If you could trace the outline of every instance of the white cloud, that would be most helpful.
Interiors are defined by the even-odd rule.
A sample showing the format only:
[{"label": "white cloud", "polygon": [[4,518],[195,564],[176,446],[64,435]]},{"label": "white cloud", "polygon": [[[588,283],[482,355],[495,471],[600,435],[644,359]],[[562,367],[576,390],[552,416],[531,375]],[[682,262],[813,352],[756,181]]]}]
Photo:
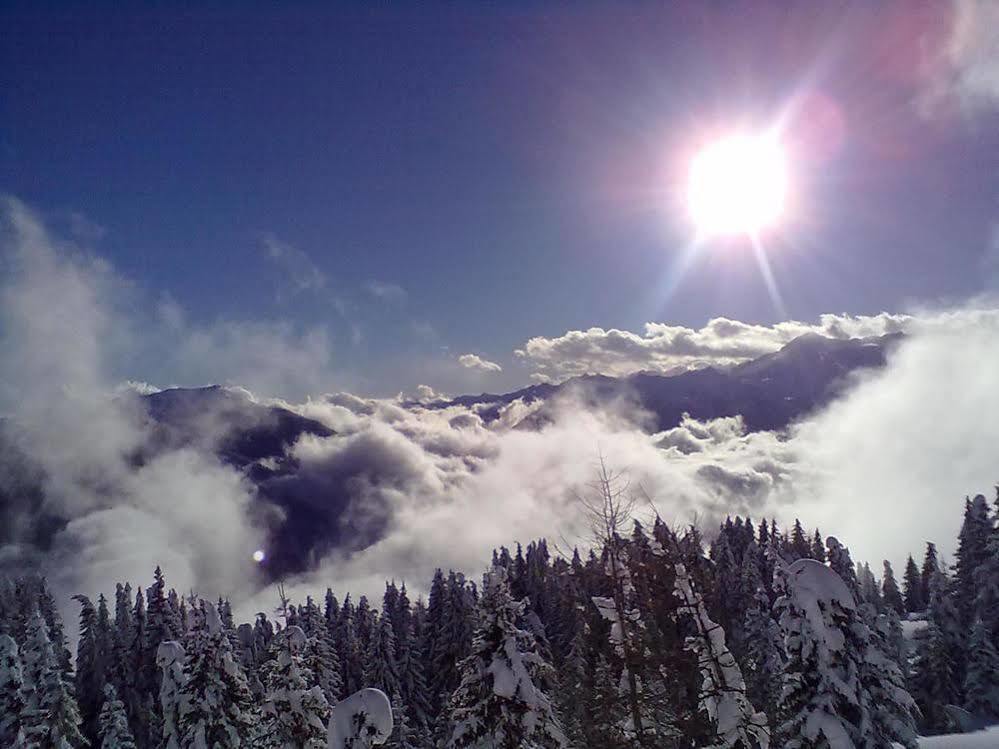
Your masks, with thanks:
[{"label": "white cloud", "polygon": [[279,239],[272,234],[263,235],[262,242],[266,256],[284,274],[279,289],[279,300],[304,292],[320,292],[327,286],[327,278],[325,274],[305,252]]},{"label": "white cloud", "polygon": [[366,292],[376,299],[389,304],[398,305],[404,304],[408,298],[408,294],[404,288],[398,284],[379,281],[375,280],[370,280],[364,286]]},{"label": "white cloud", "polygon": [[463,354],[458,357],[458,361],[463,368],[474,369],[486,372],[501,372],[502,368],[499,364],[480,357],[479,355],[468,353],[470,354]]},{"label": "white cloud", "polygon": [[809,332],[837,338],[879,336],[904,330],[909,320],[908,316],[883,313],[875,316],[823,315],[817,324],[789,321],[770,326],[754,325],[724,318],[715,318],[699,329],[656,323],[646,323],[644,334],[596,327],[584,331],[574,330],[555,338],[533,337],[515,354],[538,370],[532,377],[538,381],[559,381],[570,377],[587,374],[625,375],[640,371],[669,372],[711,365],[726,366],[746,361],[777,350],[792,339]]},{"label": "white cloud", "polygon": [[331,385],[332,349],[326,326],[317,326],[303,330],[286,321],[238,321],[220,320],[207,324],[185,324],[171,331],[167,340],[172,342],[164,358],[163,368],[175,381],[198,385],[218,383],[244,386],[255,392],[284,397],[299,398],[310,392],[322,391]]},{"label": "white cloud", "polygon": [[966,114],[973,115],[995,110],[999,105],[999,4],[992,0],[952,0],[949,33],[942,44],[927,61],[928,85],[917,102],[924,115],[932,115],[955,104]]},{"label": "white cloud", "polygon": [[[986,300],[976,308],[871,317],[825,316],[817,324],[789,323],[767,327],[716,319],[700,330],[650,324],[645,335],[593,335],[578,345],[591,361],[628,365],[745,358],[810,330],[841,337],[877,335],[904,327],[909,334],[882,372],[870,373],[842,399],[786,434],[748,433],[737,416],[703,423],[689,419],[658,435],[638,429],[643,417],[622,400],[601,414],[588,411],[570,393],[550,410],[553,420],[540,431],[511,428],[539,406],[515,401],[487,426],[478,409],[402,407],[399,402],[340,393],[306,401],[294,408],[333,427],[335,436],[302,439],[292,450],[301,467],[299,490],[345,540],[345,551],[327,555],[318,574],[300,579],[301,590],[336,579],[341,589],[378,595],[386,578],[406,579],[414,590],[427,583],[435,566],[450,566],[474,573],[486,565],[493,546],[544,536],[572,542],[583,535],[572,498],[591,478],[598,451],[647,489],[662,517],[675,524],[699,517],[707,529],[730,512],[802,521],[842,537],[859,560],[900,559],[932,538],[946,554],[953,550],[964,494],[988,490],[997,478],[994,446],[999,443],[999,345],[999,311]],[[94,592],[163,563],[172,586],[231,595],[251,615],[261,604],[250,554],[264,542],[248,508],[260,506],[243,477],[193,448],[167,452],[138,467],[127,459],[147,436],[124,398],[111,398],[119,374],[121,351],[151,338],[167,367],[211,380],[248,377],[263,394],[296,380],[301,388],[317,382],[330,356],[324,340],[279,323],[191,323],[177,303],[166,301],[156,322],[127,316],[135,290],[104,263],[54,240],[21,204],[8,200],[3,212],[5,270],[0,283],[0,399],[22,428],[20,445],[43,464],[47,506],[69,520],[40,561],[62,593]],[[531,339],[542,343],[534,351],[552,372],[564,372],[577,354],[560,339]],[[23,565],[38,559],[38,549],[13,542],[0,548],[0,561]],[[257,380],[272,357],[289,362]],[[343,513],[334,513],[332,497],[342,500]],[[8,468],[0,456],[0,480]]]},{"label": "white cloud", "polygon": [[[53,238],[31,212],[15,199],[5,199],[0,207],[0,259],[5,269],[0,287],[0,380],[3,384],[0,400],[17,428],[11,431],[19,449],[40,465],[47,511],[68,521],[40,562],[67,606],[71,593],[104,591],[112,579],[135,580],[136,574],[148,574],[156,562],[169,562],[172,582],[180,589],[195,588],[211,594],[233,590],[238,594],[253,587],[253,571],[247,559],[262,540],[247,511],[253,495],[242,477],[203,454],[190,449],[176,450],[137,466],[132,459],[148,436],[129,398],[114,398],[114,382],[109,374],[124,342],[138,341],[118,312],[134,289],[103,262]],[[0,550],[0,557],[15,565],[32,557],[31,550],[14,542]],[[1,513],[18,512],[18,508],[2,507]]]}]

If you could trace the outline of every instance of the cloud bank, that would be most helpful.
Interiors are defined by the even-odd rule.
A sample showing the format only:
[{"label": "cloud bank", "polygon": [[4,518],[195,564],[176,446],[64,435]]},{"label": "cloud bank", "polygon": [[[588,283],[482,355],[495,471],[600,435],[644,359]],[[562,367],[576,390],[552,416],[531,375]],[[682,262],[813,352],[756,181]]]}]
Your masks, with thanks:
[{"label": "cloud bank", "polygon": [[574,330],[554,338],[532,337],[515,355],[537,369],[536,378],[555,382],[586,374],[621,376],[641,371],[667,373],[706,366],[730,366],[776,351],[791,340],[807,333],[815,333],[834,338],[865,338],[904,331],[912,319],[906,315],[882,313],[874,316],[823,315],[817,324],[789,321],[770,326],[754,325],[725,318],[715,318],[699,329],[656,323],[647,323],[643,334],[620,330],[594,327],[584,331]]},{"label": "cloud bank", "polygon": [[[842,536],[858,559],[901,559],[932,538],[946,554],[952,551],[965,494],[987,491],[999,474],[994,448],[999,441],[999,346],[999,315],[992,303],[972,307],[869,317],[825,316],[816,324],[790,322],[768,327],[718,319],[699,329],[651,325],[642,336],[610,330],[531,341],[524,353],[543,370],[563,374],[600,365],[666,369],[696,360],[737,361],[768,352],[803,332],[866,337],[905,329],[909,336],[893,353],[886,369],[863,376],[841,400],[785,433],[748,432],[737,415],[704,423],[689,418],[657,435],[643,430],[649,419],[622,399],[597,412],[583,408],[571,393],[549,407],[553,417],[540,431],[514,428],[537,404],[510,402],[487,425],[474,407],[435,409],[343,393],[279,402],[334,429],[332,437],[305,436],[289,448],[298,483],[276,476],[272,480],[311,511],[316,530],[337,541],[333,550],[301,535],[301,547],[318,549],[313,573],[289,582],[289,589],[335,588],[378,596],[386,578],[405,579],[418,591],[438,565],[478,572],[495,546],[545,536],[567,547],[583,536],[575,495],[586,490],[599,454],[646,490],[656,510],[670,523],[702,522],[707,529],[730,513],[793,520]],[[0,363],[0,408],[18,427],[16,448],[38,460],[44,492],[44,510],[67,520],[44,544],[27,521],[35,510],[12,502],[3,507],[6,536],[0,536],[0,564],[42,566],[62,593],[95,592],[117,579],[146,581],[153,566],[162,563],[173,586],[231,595],[245,613],[271,608],[273,599],[250,559],[281,515],[260,516],[260,501],[246,476],[222,464],[202,446],[180,447],[141,461],[134,458],[149,434],[130,397],[113,397],[131,360],[128,353],[151,337],[168,352],[170,368],[186,361],[195,383],[246,376],[263,397],[280,392],[297,369],[321,373],[332,354],[322,339],[277,323],[248,322],[204,324],[190,322],[176,304],[166,302],[154,317],[136,310],[137,291],[104,262],[53,236],[19,203],[7,200],[3,209],[3,281],[0,292],[3,357]],[[0,489],[26,485],[12,462],[0,462]],[[260,349],[279,353],[288,369],[271,371]],[[298,382],[327,390],[318,374]]]},{"label": "cloud bank", "polygon": [[[0,556],[6,566],[39,565],[61,594],[105,590],[111,580],[144,580],[157,563],[170,570],[177,588],[245,592],[253,588],[253,571],[248,555],[261,543],[262,533],[251,524],[251,489],[243,477],[221,466],[212,456],[190,449],[179,449],[140,463],[134,458],[146,435],[130,398],[111,398],[110,359],[134,336],[129,323],[117,314],[130,288],[105,263],[51,237],[24,205],[7,198],[2,205],[3,282],[0,286],[0,345],[5,353],[0,362],[0,410],[6,415],[7,436],[16,441],[5,455],[28,455],[39,466],[44,494],[43,513],[69,520],[41,549],[8,538]],[[22,499],[15,491],[7,494],[2,513],[18,515]],[[7,491],[15,459],[4,464],[0,484]]]}]

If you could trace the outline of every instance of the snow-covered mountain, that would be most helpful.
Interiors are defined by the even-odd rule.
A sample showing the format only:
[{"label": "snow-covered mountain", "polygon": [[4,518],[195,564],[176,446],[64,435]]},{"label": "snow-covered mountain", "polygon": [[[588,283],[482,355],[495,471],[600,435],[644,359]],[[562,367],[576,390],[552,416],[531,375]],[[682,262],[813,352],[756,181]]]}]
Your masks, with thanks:
[{"label": "snow-covered mountain", "polygon": [[[261,403],[239,388],[176,388],[120,400],[130,420],[137,422],[140,444],[123,459],[137,468],[165,452],[184,447],[215,458],[243,474],[259,508],[262,522],[271,528],[268,569],[276,574],[308,568],[332,548],[362,548],[380,539],[391,519],[386,507],[357,507],[359,487],[387,486],[403,494],[413,490],[412,477],[393,454],[375,440],[367,442],[346,435],[341,457],[304,464],[290,449],[306,434],[325,439],[336,434],[329,426],[283,407]],[[656,432],[679,425],[684,412],[699,420],[741,414],[749,431],[780,429],[831,401],[859,371],[883,366],[896,337],[843,340],[807,335],[790,342],[781,350],[727,370],[708,368],[670,376],[643,372],[626,377],[585,376],[557,385],[537,385],[507,394],[468,396],[428,403],[411,402],[391,405],[410,410],[417,419],[420,410],[467,409],[487,423],[495,421],[503,408],[518,400],[536,405],[514,427],[525,430],[542,428],[553,419],[561,395],[573,395],[572,408],[599,408],[624,402],[646,411],[645,428]],[[43,552],[70,519],[55,512],[45,500],[45,461],[31,455],[13,423],[0,421],[0,543],[15,542]],[[454,457],[441,445],[425,449],[445,457]],[[467,470],[477,470],[474,458]],[[349,519],[361,516],[361,525]]]},{"label": "snow-covered mountain", "polygon": [[[900,334],[864,339],[834,339],[815,334],[807,334],[793,340],[778,351],[728,369],[708,367],[672,375],[641,373],[619,378],[600,375],[578,376],[558,385],[539,384],[506,394],[484,394],[437,401],[426,405],[431,408],[458,406],[474,408],[486,422],[495,419],[503,407],[519,399],[526,403],[541,401],[552,402],[561,394],[572,393],[588,406],[597,407],[622,399],[643,409],[651,415],[654,430],[659,431],[676,426],[685,412],[701,420],[741,414],[749,431],[780,429],[829,402],[849,384],[851,375],[859,370],[884,367],[888,350],[901,338]],[[551,409],[540,408],[522,426],[536,428],[551,419]]]}]

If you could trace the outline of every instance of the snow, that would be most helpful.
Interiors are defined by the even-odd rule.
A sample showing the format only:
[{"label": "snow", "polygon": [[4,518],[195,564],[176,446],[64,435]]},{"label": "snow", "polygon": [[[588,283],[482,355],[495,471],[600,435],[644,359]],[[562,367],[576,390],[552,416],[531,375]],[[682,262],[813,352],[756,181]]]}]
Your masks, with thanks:
[{"label": "snow", "polygon": [[911,644],[918,633],[927,627],[929,622],[924,619],[917,620],[907,619],[900,622],[904,639]]},{"label": "snow", "polygon": [[391,705],[387,696],[381,690],[365,687],[337,704],[334,709],[330,722],[328,740],[328,749],[368,749],[372,746],[384,744],[392,734],[393,722]]},{"label": "snow", "polygon": [[[918,737],[918,743],[920,749],[996,749],[999,745],[999,726],[993,726],[982,731],[960,734],[952,734],[929,737]],[[902,746],[895,743],[896,747]]]},{"label": "snow", "polygon": [[802,611],[818,641],[831,651],[840,651],[845,643],[843,633],[837,629],[827,627],[823,611],[827,607],[829,602],[837,602],[844,610],[851,611],[856,609],[854,597],[841,577],[828,567],[815,560],[804,558],[796,561],[787,567],[785,574],[788,582],[787,590],[795,608]]},{"label": "snow", "polygon": [[768,749],[770,738],[767,716],[761,712],[757,712],[746,696],[744,679],[738,664],[727,646],[724,629],[710,618],[700,595],[694,591],[690,578],[683,564],[676,564],[675,592],[680,601],[680,609],[694,620],[699,636],[688,638],[687,645],[697,656],[702,679],[700,703],[716,726],[719,742],[716,747],[756,746],[760,749]]}]

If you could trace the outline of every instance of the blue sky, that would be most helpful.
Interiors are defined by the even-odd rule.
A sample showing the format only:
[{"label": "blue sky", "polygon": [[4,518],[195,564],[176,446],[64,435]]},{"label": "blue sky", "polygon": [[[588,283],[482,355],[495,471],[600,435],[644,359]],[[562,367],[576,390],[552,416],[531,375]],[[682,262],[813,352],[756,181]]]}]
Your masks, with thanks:
[{"label": "blue sky", "polygon": [[[786,3],[655,4],[431,3],[373,7],[343,4],[133,4],[126,10],[103,4],[5,3],[0,13],[0,191],[26,202],[60,233],[73,236],[142,288],[150,307],[168,297],[194,322],[280,321],[293,331],[321,330],[329,337],[331,390],[346,386],[382,394],[424,383],[454,391],[508,388],[526,383],[530,371],[512,353],[528,339],[598,326],[640,332],[648,321],[699,328],[715,316],[768,325],[786,316],[809,321],[826,312],[868,314],[965,299],[987,289],[987,259],[999,207],[997,60],[980,52],[988,40],[956,38],[959,5],[832,3],[788,11]],[[682,205],[683,179],[693,146],[715,133],[768,126],[784,115],[794,189],[786,223],[766,241],[786,313],[776,310],[751,251],[733,240],[700,248],[680,278],[675,271],[693,235]],[[503,372],[464,369],[456,360],[468,352],[499,363]],[[155,380],[152,361],[138,374]]]}]

